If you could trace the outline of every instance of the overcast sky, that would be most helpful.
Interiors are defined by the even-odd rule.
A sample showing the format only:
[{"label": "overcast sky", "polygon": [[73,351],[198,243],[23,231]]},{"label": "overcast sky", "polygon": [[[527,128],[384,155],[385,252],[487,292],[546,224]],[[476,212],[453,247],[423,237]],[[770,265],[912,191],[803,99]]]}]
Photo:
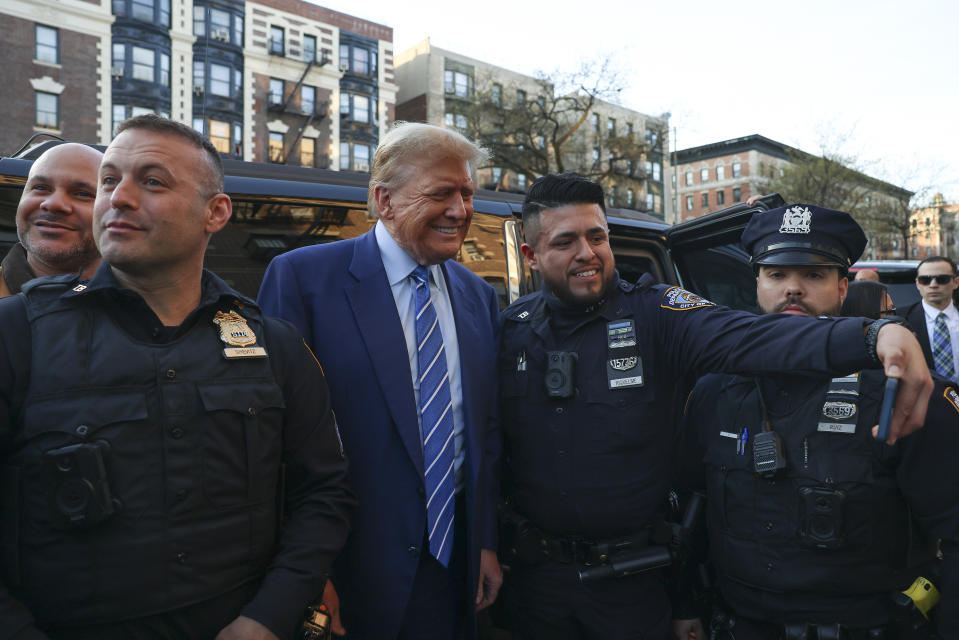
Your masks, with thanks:
[{"label": "overcast sky", "polygon": [[429,36],[433,45],[524,73],[576,69],[582,61],[613,55],[629,84],[620,101],[623,105],[654,116],[669,111],[679,149],[757,133],[817,154],[822,142],[860,160],[867,173],[913,189],[931,188],[945,193],[950,201],[959,201],[959,3],[954,0],[860,0],[785,2],[774,0],[695,0],[646,2],[624,0],[531,2],[496,0],[461,2],[374,0],[310,0],[317,4],[392,27],[397,54]]}]

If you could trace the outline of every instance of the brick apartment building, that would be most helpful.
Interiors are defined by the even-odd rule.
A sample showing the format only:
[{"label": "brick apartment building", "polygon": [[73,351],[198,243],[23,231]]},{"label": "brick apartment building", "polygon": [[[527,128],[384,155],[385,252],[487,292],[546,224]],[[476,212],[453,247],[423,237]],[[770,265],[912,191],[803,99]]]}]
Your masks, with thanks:
[{"label": "brick apartment building", "polygon": [[768,180],[769,172],[781,172],[787,164],[790,155],[801,151],[759,135],[751,135],[676,151],[671,181],[674,185],[676,218],[674,222],[678,223],[747,200],[751,195],[764,193],[763,186]]},{"label": "brick apartment building", "polygon": [[334,169],[368,170],[373,149],[393,118],[396,88],[392,72],[392,28],[296,0],[0,0],[4,26],[0,41],[5,60],[0,75],[5,91],[0,106],[5,125],[0,135],[0,154],[9,155],[35,133],[51,133],[71,140],[107,144],[117,123],[130,116],[153,111],[185,123],[204,133],[223,154],[248,160],[281,162]]}]

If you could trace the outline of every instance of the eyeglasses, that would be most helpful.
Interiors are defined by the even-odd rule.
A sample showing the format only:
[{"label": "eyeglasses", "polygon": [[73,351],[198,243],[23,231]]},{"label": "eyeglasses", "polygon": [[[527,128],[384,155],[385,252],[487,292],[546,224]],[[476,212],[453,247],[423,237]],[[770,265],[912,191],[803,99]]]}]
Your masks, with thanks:
[{"label": "eyeglasses", "polygon": [[897,310],[895,307],[891,307],[891,308],[880,311],[880,317],[894,316],[897,315]]},{"label": "eyeglasses", "polygon": [[945,285],[952,281],[957,276],[946,274],[941,274],[937,275],[919,275],[916,279],[919,284],[926,286],[930,285],[933,280],[938,284]]}]

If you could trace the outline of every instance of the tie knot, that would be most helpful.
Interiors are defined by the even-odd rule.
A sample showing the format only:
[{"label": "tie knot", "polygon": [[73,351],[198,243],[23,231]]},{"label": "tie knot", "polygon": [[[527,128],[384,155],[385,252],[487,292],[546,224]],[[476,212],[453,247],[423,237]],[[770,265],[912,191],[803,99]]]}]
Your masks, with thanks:
[{"label": "tie knot", "polygon": [[429,271],[427,266],[419,265],[411,272],[410,276],[419,284],[428,284],[429,280]]},{"label": "tie knot", "polygon": [[940,312],[935,320],[945,322],[947,318],[946,314],[944,312]]}]

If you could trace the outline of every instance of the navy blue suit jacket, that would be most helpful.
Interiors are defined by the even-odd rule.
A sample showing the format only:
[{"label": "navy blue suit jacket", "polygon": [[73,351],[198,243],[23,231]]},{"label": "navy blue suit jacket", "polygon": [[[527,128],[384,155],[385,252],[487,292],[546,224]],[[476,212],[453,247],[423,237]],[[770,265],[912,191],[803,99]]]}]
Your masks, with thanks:
[{"label": "navy blue suit jacket", "polygon": [[[416,572],[426,525],[424,465],[406,342],[374,233],[369,232],[357,238],[298,249],[274,258],[267,271],[257,299],[264,313],[289,320],[302,332],[325,371],[350,468],[350,479],[359,501],[349,541],[335,567],[334,583],[340,597],[344,624],[351,638],[396,638]],[[495,475],[501,444],[497,414],[496,368],[499,308],[493,288],[460,264],[450,260],[442,266],[448,284],[459,346],[466,442],[465,487],[468,544],[467,611],[473,612],[481,547],[495,549],[498,482]]]},{"label": "navy blue suit jacket", "polygon": [[899,315],[907,320],[910,327],[916,335],[926,359],[929,370],[936,371],[932,354],[930,337],[928,334],[925,317],[925,312],[920,300],[901,311]]}]

